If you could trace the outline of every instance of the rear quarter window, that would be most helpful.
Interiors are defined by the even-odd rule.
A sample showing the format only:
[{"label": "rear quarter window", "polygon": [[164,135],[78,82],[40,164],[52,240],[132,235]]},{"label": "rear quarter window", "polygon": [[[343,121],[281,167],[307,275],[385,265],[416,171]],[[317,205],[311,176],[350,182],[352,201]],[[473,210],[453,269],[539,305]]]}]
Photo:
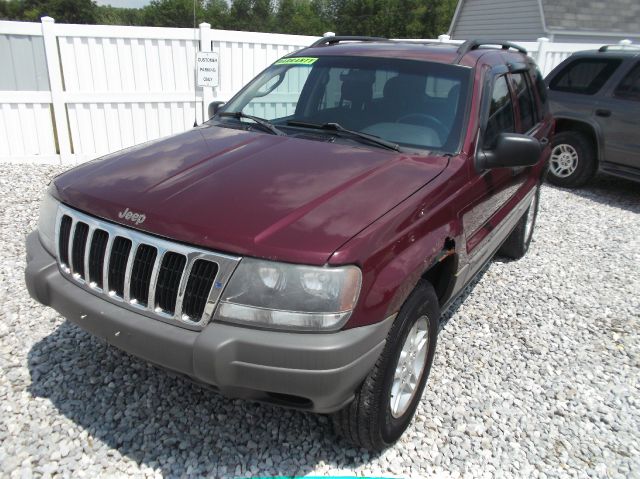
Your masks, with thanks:
[{"label": "rear quarter window", "polygon": [[615,71],[621,63],[621,59],[593,58],[583,58],[569,62],[552,80],[549,86],[551,90],[581,94],[592,95],[598,92]]},{"label": "rear quarter window", "polygon": [[640,101],[640,63],[637,63],[632,69],[622,80],[615,90],[614,95],[619,98]]}]

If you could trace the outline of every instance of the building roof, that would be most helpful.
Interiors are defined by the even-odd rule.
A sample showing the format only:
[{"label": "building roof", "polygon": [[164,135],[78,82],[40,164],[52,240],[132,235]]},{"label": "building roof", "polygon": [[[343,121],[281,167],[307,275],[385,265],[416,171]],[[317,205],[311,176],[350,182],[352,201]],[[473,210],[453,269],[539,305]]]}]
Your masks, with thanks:
[{"label": "building roof", "polygon": [[640,0],[541,0],[547,29],[553,31],[599,32],[628,33],[636,34],[640,33]]}]

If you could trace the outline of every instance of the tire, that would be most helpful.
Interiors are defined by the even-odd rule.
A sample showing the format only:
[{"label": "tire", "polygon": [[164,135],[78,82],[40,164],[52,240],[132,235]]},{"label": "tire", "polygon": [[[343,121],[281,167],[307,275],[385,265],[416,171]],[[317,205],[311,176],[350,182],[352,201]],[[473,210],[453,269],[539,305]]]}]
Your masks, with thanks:
[{"label": "tire", "polygon": [[[356,394],[354,401],[344,408],[331,416],[335,432],[354,445],[373,451],[382,450],[397,441],[410,424],[422,395],[432,364],[436,346],[440,313],[438,301],[434,288],[429,282],[421,280],[403,305],[388,334],[385,346],[375,365]],[[394,401],[396,408],[393,414],[391,402],[395,376],[401,353],[409,334],[417,331],[429,340],[424,346],[424,361],[421,372],[417,374],[416,386],[410,399]],[[419,352],[415,358],[421,357]],[[396,386],[401,381],[395,381]]]},{"label": "tire", "polygon": [[549,165],[548,179],[550,183],[558,186],[570,188],[580,187],[592,179],[596,172],[597,168],[597,164],[596,157],[593,145],[589,138],[584,134],[576,131],[566,131],[556,134],[552,143],[552,150]]},{"label": "tire", "polygon": [[516,260],[522,258],[528,251],[532,238],[538,213],[539,207],[540,188],[536,186],[536,190],[531,204],[517,224],[515,228],[507,238],[498,251],[498,256],[500,256]]}]

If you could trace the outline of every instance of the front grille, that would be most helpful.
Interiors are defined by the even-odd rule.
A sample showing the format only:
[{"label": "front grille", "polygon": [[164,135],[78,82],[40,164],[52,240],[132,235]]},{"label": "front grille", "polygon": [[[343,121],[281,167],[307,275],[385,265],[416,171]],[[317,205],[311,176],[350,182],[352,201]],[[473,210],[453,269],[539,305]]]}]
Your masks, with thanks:
[{"label": "front grille", "polygon": [[68,215],[64,215],[61,220],[60,225],[58,240],[59,244],[58,251],[59,249],[59,258],[62,265],[69,268],[69,241],[71,230],[72,223],[72,219]]},{"label": "front grille", "polygon": [[103,278],[104,270],[103,266],[109,235],[106,231],[100,229],[96,229],[93,234],[89,255],[89,281],[91,282],[97,287],[101,289],[103,286]]},{"label": "front grille", "polygon": [[197,260],[193,265],[186,288],[182,308],[183,314],[190,318],[197,318],[202,314],[214,280],[217,268],[216,264],[209,261],[201,260]]},{"label": "front grille", "polygon": [[156,304],[159,309],[168,314],[174,314],[178,292],[180,280],[183,274],[186,262],[186,258],[182,255],[168,251],[164,256],[158,277],[156,288]]},{"label": "front grille", "polygon": [[87,224],[82,222],[77,222],[75,229],[72,246],[72,271],[78,275],[79,277],[84,279],[85,275],[84,261],[87,238],[89,229]]},{"label": "front grille", "polygon": [[132,244],[131,240],[118,236],[113,241],[109,262],[108,282],[110,291],[121,297],[124,297],[124,292],[126,268]]},{"label": "front grille", "polygon": [[224,287],[241,258],[213,252],[173,242],[86,215],[61,204],[58,214],[58,226],[57,243],[58,260],[62,274],[83,288],[109,301],[152,318],[198,328],[203,327],[210,319]]},{"label": "front grille", "polygon": [[134,261],[131,274],[130,295],[131,299],[136,301],[139,305],[147,306],[151,276],[157,253],[157,249],[151,246],[142,243],[138,248]]}]

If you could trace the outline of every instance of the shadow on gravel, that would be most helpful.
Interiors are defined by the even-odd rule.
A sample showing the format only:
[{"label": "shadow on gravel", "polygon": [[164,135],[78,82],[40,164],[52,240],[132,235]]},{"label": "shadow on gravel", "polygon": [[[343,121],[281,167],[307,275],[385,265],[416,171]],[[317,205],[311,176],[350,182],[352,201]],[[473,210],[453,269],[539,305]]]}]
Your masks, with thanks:
[{"label": "shadow on gravel", "polygon": [[604,205],[620,208],[635,213],[640,214],[640,184],[632,181],[603,174],[599,174],[584,187],[576,189],[566,189],[557,187],[546,183],[545,186],[569,192]]},{"label": "shadow on gravel", "polygon": [[[115,460],[100,441],[141,465],[161,470],[163,476],[290,476],[307,474],[322,463],[332,468],[354,468],[374,457],[363,450],[356,450],[333,434],[329,420],[325,417],[239,400],[230,400],[181,378],[176,377],[112,347],[108,347],[79,328],[67,322],[36,344],[29,352],[28,365],[32,382],[29,391],[33,396],[49,399],[59,411],[86,431],[90,438],[80,441],[87,453],[107,467]],[[123,472],[112,469],[104,469],[116,475]]]}]

